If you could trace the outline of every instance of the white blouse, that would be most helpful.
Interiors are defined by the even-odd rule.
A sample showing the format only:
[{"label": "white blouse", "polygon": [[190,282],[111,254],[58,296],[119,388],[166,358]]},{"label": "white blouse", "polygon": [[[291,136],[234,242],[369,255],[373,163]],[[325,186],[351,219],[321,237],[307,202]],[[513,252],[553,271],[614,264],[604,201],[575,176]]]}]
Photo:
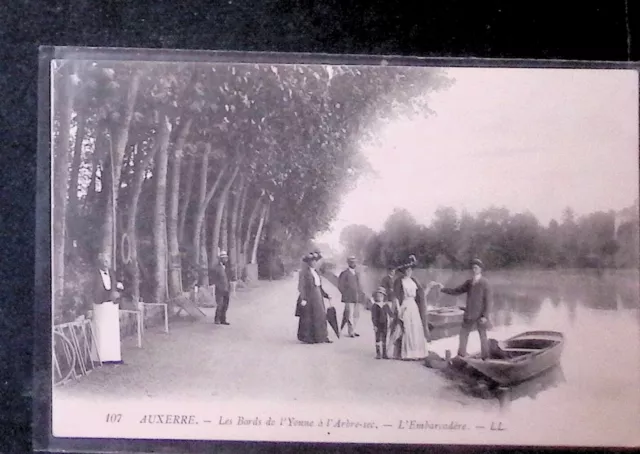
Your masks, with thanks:
[{"label": "white blouse", "polygon": [[318,287],[321,285],[320,277],[317,272],[314,268],[310,268],[311,273],[313,277],[315,286]]},{"label": "white blouse", "polygon": [[404,299],[413,299],[416,297],[417,293],[417,286],[413,279],[409,278],[404,278],[403,277],[402,282],[404,293]]},{"label": "white blouse", "polygon": [[105,270],[100,270],[100,272],[102,279],[103,285],[105,289],[105,290],[110,291],[111,289],[111,282],[109,274],[109,272]]}]

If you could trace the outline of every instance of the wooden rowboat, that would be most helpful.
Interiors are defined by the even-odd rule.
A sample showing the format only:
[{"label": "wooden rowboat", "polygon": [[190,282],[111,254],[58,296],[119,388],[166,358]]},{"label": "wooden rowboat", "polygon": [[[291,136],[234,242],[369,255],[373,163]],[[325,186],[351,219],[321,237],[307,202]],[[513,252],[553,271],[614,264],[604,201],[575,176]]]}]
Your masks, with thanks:
[{"label": "wooden rowboat", "polygon": [[490,339],[490,358],[483,360],[479,353],[466,357],[459,358],[464,363],[495,382],[501,386],[512,386],[523,382],[535,377],[559,364],[564,347],[565,340],[562,333],[553,331],[530,331],[522,333],[500,342]]},{"label": "wooden rowboat", "polygon": [[431,328],[453,325],[462,323],[464,314],[463,310],[457,307],[444,307],[440,308],[427,309],[427,319]]}]

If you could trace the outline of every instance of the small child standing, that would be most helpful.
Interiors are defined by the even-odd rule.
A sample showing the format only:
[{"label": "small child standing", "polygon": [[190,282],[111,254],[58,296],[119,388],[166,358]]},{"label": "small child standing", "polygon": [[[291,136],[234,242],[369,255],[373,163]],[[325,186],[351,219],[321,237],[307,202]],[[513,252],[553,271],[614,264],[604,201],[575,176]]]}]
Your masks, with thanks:
[{"label": "small child standing", "polygon": [[387,343],[388,318],[390,311],[389,304],[385,303],[386,291],[384,287],[379,287],[373,294],[373,304],[371,308],[372,320],[375,334],[376,348],[376,359],[388,359],[386,341]]}]

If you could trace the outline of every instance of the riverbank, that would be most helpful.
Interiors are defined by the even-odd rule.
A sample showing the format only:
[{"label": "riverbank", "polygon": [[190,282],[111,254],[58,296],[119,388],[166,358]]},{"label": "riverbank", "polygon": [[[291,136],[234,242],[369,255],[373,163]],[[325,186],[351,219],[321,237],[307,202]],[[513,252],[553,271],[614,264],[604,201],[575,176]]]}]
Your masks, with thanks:
[{"label": "riverbank", "polygon": [[[136,348],[132,339],[126,339],[123,348],[124,365],[105,366],[79,381],[55,389],[54,401],[62,404],[66,401],[81,399],[96,401],[127,398],[194,400],[273,399],[279,402],[310,401],[365,403],[382,396],[402,405],[438,405],[461,407],[468,405],[494,407],[498,403],[477,401],[452,388],[444,378],[426,369],[422,363],[375,359],[375,343],[369,312],[363,310],[358,324],[359,338],[338,338],[330,331],[333,344],[305,345],[296,340],[297,320],[294,316],[297,276],[278,281],[261,281],[256,287],[244,289],[232,298],[228,315],[231,326],[214,325],[213,320],[214,309],[203,309],[208,318],[199,322],[178,321],[171,324],[169,335],[154,328],[146,333],[143,350]],[[343,310],[338,291],[329,281],[324,284],[340,317]],[[444,355],[443,347],[438,353]]]},{"label": "riverbank", "polygon": [[[223,417],[291,417],[296,418],[339,417],[390,424],[409,418],[447,423],[448,419],[477,424],[493,418],[509,423],[509,432],[458,432],[454,442],[535,443],[600,444],[627,443],[636,437],[638,395],[638,337],[639,309],[599,310],[581,306],[555,306],[551,300],[545,300],[536,315],[527,317],[509,310],[509,324],[497,324],[489,336],[500,340],[529,329],[562,330],[567,340],[558,377],[551,377],[548,382],[531,381],[507,407],[506,412],[500,409],[498,400],[485,400],[468,396],[439,372],[414,362],[376,360],[370,313],[362,310],[359,325],[360,338],[335,338],[332,344],[305,345],[296,341],[297,320],[294,316],[297,280],[295,276],[279,281],[260,281],[256,287],[243,290],[232,299],[228,316],[231,326],[213,325],[213,309],[205,309],[208,318],[199,322],[182,321],[171,324],[169,335],[154,328],[147,332],[143,349],[137,349],[132,340],[123,347],[124,366],[105,366],[76,382],[53,390],[53,424],[57,435],[129,436],[158,438],[191,436],[201,438],[325,440],[326,432],[278,429],[249,431],[246,427],[225,426]],[[192,414],[213,421],[196,427],[192,433],[183,429],[139,424],[140,417],[153,414]],[[331,440],[371,442],[375,437],[382,442],[393,442],[408,435],[403,433],[331,432]],[[431,350],[441,356],[457,347],[456,335],[431,342]],[[445,434],[415,432],[407,441],[452,443]],[[337,289],[324,279],[340,318],[343,309]],[[123,414],[123,424],[104,424],[105,414]],[[478,336],[472,333],[468,350],[478,351]]]}]

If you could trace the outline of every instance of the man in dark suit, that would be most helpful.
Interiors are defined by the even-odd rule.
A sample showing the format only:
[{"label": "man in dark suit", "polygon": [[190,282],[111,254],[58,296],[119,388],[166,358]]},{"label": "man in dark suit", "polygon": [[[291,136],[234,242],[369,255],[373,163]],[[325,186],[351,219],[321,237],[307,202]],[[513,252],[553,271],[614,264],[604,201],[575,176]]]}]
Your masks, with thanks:
[{"label": "man in dark suit", "polygon": [[356,269],[356,258],[352,256],[347,259],[348,267],[339,275],[338,286],[342,296],[342,301],[345,305],[343,316],[343,320],[345,320],[348,328],[348,337],[357,337],[360,335],[356,332],[357,314],[357,305],[360,301],[362,290],[360,276]]},{"label": "man in dark suit", "polygon": [[446,288],[441,284],[437,284],[440,288],[441,292],[451,295],[460,295],[466,293],[466,306],[464,310],[464,317],[462,326],[459,337],[459,343],[458,356],[463,357],[467,355],[467,345],[469,334],[475,326],[478,331],[481,343],[481,357],[485,359],[489,357],[489,346],[487,336],[487,329],[489,325],[489,317],[491,313],[492,303],[491,288],[488,281],[482,274],[484,266],[480,259],[474,258],[470,264],[472,277],[459,286],[454,288]]},{"label": "man in dark suit", "polygon": [[224,251],[219,254],[219,262],[213,270],[213,284],[215,287],[215,296],[217,306],[214,321],[215,324],[230,325],[226,318],[228,308],[230,299],[230,283],[228,265],[228,255]]},{"label": "man in dark suit", "polygon": [[393,301],[393,285],[395,278],[395,268],[391,266],[387,268],[387,275],[384,276],[381,281],[380,286],[384,288],[386,293],[385,294],[385,301]]},{"label": "man in dark suit", "polygon": [[102,304],[106,302],[115,302],[120,295],[118,283],[115,277],[115,274],[108,264],[105,254],[100,253],[97,262],[97,271],[94,276],[94,304]]}]

